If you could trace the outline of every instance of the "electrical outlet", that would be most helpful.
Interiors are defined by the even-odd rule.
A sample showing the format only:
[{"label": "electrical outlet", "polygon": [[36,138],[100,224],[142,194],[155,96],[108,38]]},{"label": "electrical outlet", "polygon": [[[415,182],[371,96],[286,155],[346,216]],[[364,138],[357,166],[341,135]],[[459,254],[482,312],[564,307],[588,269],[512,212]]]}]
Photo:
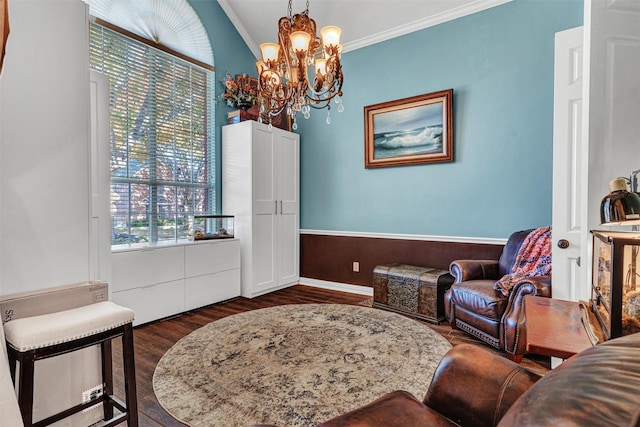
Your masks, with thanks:
[{"label": "electrical outlet", "polygon": [[102,384],[100,384],[93,387],[82,392],[82,403],[86,403],[91,401],[97,399],[102,396],[104,392],[104,388]]},{"label": "electrical outlet", "polygon": [[98,302],[106,300],[105,299],[105,295],[103,292],[99,292],[99,293],[94,294],[94,302]]},{"label": "electrical outlet", "polygon": [[353,271],[355,272],[359,272],[360,270],[359,262],[355,261],[353,263]]}]

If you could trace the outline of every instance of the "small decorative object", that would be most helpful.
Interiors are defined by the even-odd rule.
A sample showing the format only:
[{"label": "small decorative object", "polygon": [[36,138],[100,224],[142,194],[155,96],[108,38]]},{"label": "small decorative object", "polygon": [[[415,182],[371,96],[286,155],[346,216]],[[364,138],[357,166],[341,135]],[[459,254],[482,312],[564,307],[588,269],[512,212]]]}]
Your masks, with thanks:
[{"label": "small decorative object", "polygon": [[365,119],[365,168],[371,168],[443,162],[453,161],[453,89],[441,91],[377,104],[364,107]]},{"label": "small decorative object", "polygon": [[223,83],[225,87],[225,92],[221,95],[221,99],[224,100],[227,106],[246,111],[253,106],[257,105],[257,79],[249,77],[247,74],[238,75],[234,78],[231,74],[227,72]]},{"label": "small decorative object", "polygon": [[194,240],[206,240],[213,239],[234,238],[234,216],[224,215],[204,215],[194,215],[193,220],[190,224],[192,228],[190,235],[192,235]]},{"label": "small decorative object", "polygon": [[230,111],[228,114],[228,124],[232,124],[237,123],[248,120],[257,120],[259,114],[258,107],[252,107],[246,111],[241,109]]},{"label": "small decorative object", "polygon": [[[291,116],[286,113],[286,110],[284,110],[279,114],[277,114],[270,117],[271,122],[269,123],[274,127],[276,127],[284,130],[291,131],[292,127]],[[268,123],[268,121],[264,119],[267,113],[262,114],[263,123]],[[260,115],[259,111],[259,107],[255,107],[258,109],[258,114]],[[297,130],[297,127],[293,130]]]},{"label": "small decorative object", "polygon": [[[637,192],[637,181],[636,176],[640,171],[634,171],[630,179],[624,178],[619,178],[609,181],[610,193],[602,199],[600,209],[601,223],[604,225],[631,225],[636,226],[640,224],[640,197]],[[632,183],[633,187],[633,191],[629,191],[628,182]]]}]

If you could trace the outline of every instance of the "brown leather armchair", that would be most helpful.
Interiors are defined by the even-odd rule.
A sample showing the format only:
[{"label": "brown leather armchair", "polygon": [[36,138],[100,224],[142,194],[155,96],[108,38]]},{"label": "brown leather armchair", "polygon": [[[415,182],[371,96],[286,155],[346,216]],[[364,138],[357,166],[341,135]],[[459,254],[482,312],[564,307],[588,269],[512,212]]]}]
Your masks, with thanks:
[{"label": "brown leather armchair", "polygon": [[317,427],[407,427],[411,426],[450,427],[459,426],[494,427],[521,395],[540,379],[540,375],[501,357],[486,349],[470,344],[460,344],[445,354],[434,374],[430,385],[422,401],[418,400],[411,394],[402,390],[393,391],[366,405],[322,423]]},{"label": "brown leather armchair", "polygon": [[532,230],[514,232],[509,238],[498,261],[492,260],[459,260],[451,262],[450,271],[456,281],[445,294],[445,314],[453,328],[460,329],[480,339],[498,349],[505,351],[509,359],[520,362],[525,351],[526,341],[526,333],[524,313],[524,295],[534,295],[551,297],[551,276],[528,277],[517,282],[507,297],[495,290],[494,285],[501,277],[513,271],[517,255],[523,242]]},{"label": "brown leather armchair", "polygon": [[418,426],[479,427],[544,427],[571,426],[610,427],[618,426],[640,427],[640,407],[637,402],[640,391],[640,332],[602,343],[573,356],[556,368],[542,376],[496,354],[492,350],[469,344],[458,344],[444,356],[435,372],[430,385],[422,401],[407,392],[397,391],[384,395],[378,400],[322,423],[317,427],[414,427]]}]

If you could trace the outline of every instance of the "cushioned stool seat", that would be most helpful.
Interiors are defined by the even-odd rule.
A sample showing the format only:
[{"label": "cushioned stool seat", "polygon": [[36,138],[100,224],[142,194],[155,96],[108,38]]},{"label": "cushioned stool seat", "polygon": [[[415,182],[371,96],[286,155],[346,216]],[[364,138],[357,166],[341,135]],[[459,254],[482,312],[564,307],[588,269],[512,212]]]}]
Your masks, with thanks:
[{"label": "cushioned stool seat", "polygon": [[[137,412],[132,323],[134,319],[134,311],[106,301],[54,313],[18,319],[5,323],[4,327],[12,378],[16,383],[16,364],[20,362],[17,379],[18,400],[25,426],[47,426],[102,401],[104,411],[104,419],[109,421],[104,426],[114,426],[127,420],[129,427],[138,425]],[[78,405],[34,423],[33,419],[33,410],[34,362],[89,347],[97,344],[101,344],[102,364],[102,373],[105,389],[102,395],[88,402]],[[122,403],[112,395],[113,389],[111,357],[111,340],[122,335],[122,342],[126,404]],[[114,407],[122,412],[114,418]]]}]

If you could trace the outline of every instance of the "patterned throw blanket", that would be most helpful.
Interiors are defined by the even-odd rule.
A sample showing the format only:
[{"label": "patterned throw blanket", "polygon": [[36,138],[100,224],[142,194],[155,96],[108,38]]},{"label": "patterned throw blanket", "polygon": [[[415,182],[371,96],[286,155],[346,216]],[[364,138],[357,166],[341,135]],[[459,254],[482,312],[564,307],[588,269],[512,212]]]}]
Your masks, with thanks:
[{"label": "patterned throw blanket", "polygon": [[551,227],[542,227],[530,232],[523,242],[516,257],[515,263],[512,272],[504,276],[494,284],[494,290],[501,292],[504,296],[508,296],[514,285],[520,280],[527,277],[550,275],[552,266],[551,257]]}]

